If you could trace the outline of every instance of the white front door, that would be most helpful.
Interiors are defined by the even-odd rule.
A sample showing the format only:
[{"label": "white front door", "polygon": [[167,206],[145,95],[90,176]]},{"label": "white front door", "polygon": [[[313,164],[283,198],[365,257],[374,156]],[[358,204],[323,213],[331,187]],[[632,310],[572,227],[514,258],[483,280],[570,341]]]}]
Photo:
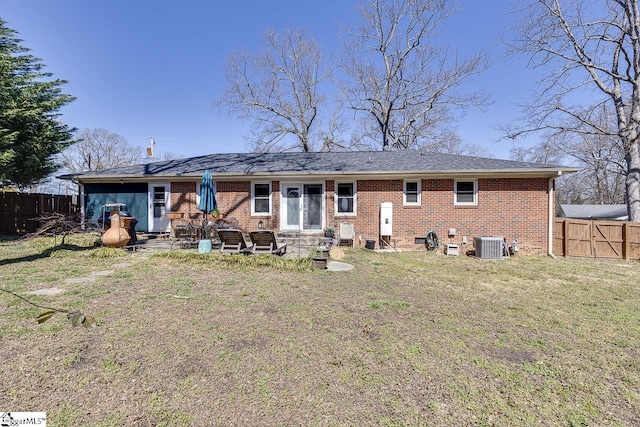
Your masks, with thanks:
[{"label": "white front door", "polygon": [[319,231],[323,229],[324,195],[324,185],[321,183],[312,183],[300,184],[296,183],[288,184],[281,184],[281,222],[280,229],[284,231]]},{"label": "white front door", "polygon": [[166,212],[169,211],[170,195],[170,184],[166,183],[149,183],[149,190],[148,197],[149,203],[148,210],[148,228],[149,232],[166,232],[170,231],[170,221],[166,216]]}]

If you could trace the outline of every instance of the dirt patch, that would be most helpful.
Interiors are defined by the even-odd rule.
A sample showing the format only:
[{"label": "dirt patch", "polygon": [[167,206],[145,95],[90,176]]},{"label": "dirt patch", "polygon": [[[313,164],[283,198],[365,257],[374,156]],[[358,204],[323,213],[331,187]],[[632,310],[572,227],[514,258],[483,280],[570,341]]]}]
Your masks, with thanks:
[{"label": "dirt patch", "polygon": [[514,349],[506,348],[499,349],[495,349],[489,353],[494,357],[515,364],[533,363],[536,360],[532,352]]}]

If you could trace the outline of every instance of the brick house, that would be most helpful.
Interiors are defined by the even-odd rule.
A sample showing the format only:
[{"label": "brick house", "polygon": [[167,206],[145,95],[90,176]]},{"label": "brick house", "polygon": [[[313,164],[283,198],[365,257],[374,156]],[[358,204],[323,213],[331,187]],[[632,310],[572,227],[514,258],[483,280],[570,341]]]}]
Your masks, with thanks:
[{"label": "brick house", "polygon": [[64,176],[79,182],[83,212],[87,219],[100,217],[103,204],[113,202],[125,203],[129,212],[139,219],[137,231],[164,232],[169,228],[168,212],[181,212],[190,217],[203,216],[197,207],[202,174],[208,169],[214,177],[218,205],[227,215],[236,217],[243,231],[257,230],[259,223],[280,234],[299,233],[319,236],[327,226],[338,227],[341,222],[350,222],[355,226],[357,242],[381,239],[380,212],[383,203],[392,203],[391,235],[383,237],[392,245],[405,249],[424,249],[424,238],[429,231],[435,231],[446,243],[449,229],[457,229],[452,243],[462,244],[464,238],[469,248],[475,236],[500,236],[510,241],[518,239],[521,252],[535,254],[550,252],[551,225],[555,215],[554,180],[563,174],[575,172],[575,168],[478,157],[453,155],[406,150],[394,152],[262,153],[216,154]]}]

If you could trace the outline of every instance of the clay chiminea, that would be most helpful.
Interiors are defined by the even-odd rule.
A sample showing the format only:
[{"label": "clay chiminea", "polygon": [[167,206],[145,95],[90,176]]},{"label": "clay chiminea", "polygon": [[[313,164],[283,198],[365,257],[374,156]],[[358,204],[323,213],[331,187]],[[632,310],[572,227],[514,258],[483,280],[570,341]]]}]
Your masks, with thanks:
[{"label": "clay chiminea", "polygon": [[102,242],[104,246],[111,247],[122,248],[126,246],[130,238],[130,237],[126,229],[121,226],[120,216],[119,211],[111,211],[110,216],[111,225],[109,229],[103,234],[102,238]]}]

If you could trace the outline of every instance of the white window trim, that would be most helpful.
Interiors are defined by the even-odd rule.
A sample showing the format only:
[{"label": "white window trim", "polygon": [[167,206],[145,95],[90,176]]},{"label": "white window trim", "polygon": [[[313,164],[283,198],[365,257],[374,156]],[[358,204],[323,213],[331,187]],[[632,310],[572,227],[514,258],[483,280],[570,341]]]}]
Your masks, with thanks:
[{"label": "white window trim", "polygon": [[[355,217],[357,214],[357,181],[342,181],[340,182],[335,182],[334,187],[334,216],[339,217]],[[353,184],[353,212],[338,212],[338,184]]]},{"label": "white window trim", "polygon": [[[422,183],[420,179],[416,180],[404,180],[403,185],[403,205],[406,206],[421,206],[421,183]],[[416,183],[417,185],[417,201],[415,202],[408,202],[407,199],[407,183]]]},{"label": "white window trim", "polygon": [[[478,179],[455,179],[454,182],[454,206],[478,206]],[[457,183],[459,182],[473,182],[473,202],[458,202]]]},{"label": "white window trim", "polygon": [[[272,202],[272,182],[256,181],[251,183],[251,216],[271,216],[273,207]],[[264,184],[268,185],[269,199],[269,212],[255,212],[255,184]]]},{"label": "white window trim", "polygon": [[[200,203],[200,199],[202,182],[201,181],[197,181],[199,182],[196,182],[196,201],[195,203],[197,207]],[[216,189],[216,183],[217,182],[213,181],[213,187],[215,191]]]}]

